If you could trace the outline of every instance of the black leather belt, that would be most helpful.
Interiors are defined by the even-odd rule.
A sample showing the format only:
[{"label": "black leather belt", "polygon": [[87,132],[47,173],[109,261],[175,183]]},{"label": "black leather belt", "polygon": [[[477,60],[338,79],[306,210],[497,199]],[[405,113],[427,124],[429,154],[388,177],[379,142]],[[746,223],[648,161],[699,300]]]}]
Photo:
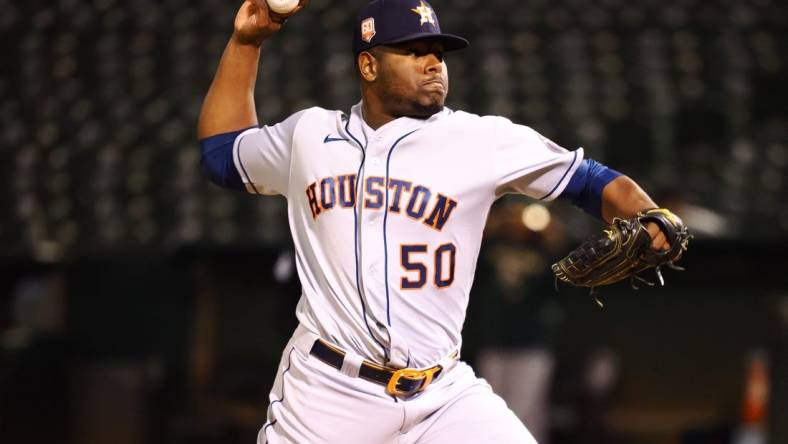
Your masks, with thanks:
[{"label": "black leather belt", "polygon": [[[382,366],[365,360],[361,364],[359,371],[359,377],[385,386],[388,393],[395,396],[407,397],[424,390],[436,378],[442,373],[443,367],[439,365],[425,370],[409,369],[395,369]],[[338,370],[342,368],[345,356],[345,352],[327,343],[321,339],[317,339],[309,353]]]}]

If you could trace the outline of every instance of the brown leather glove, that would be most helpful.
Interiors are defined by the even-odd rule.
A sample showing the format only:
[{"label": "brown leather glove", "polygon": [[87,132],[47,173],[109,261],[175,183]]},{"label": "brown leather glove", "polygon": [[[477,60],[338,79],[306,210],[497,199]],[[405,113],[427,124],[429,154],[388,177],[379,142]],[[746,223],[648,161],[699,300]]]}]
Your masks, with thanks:
[{"label": "brown leather glove", "polygon": [[[557,279],[576,286],[595,287],[614,283],[629,277],[634,288],[638,288],[637,283],[654,284],[640,277],[638,273],[654,267],[661,284],[665,284],[660,269],[663,265],[675,269],[682,269],[674,264],[687,249],[688,243],[692,236],[680,218],[665,208],[656,208],[641,212],[628,219],[614,219],[613,223],[601,233],[592,236],[564,258],[551,266]],[[651,248],[652,239],[646,228],[648,222],[655,222],[667,237],[670,249],[657,251]]]}]

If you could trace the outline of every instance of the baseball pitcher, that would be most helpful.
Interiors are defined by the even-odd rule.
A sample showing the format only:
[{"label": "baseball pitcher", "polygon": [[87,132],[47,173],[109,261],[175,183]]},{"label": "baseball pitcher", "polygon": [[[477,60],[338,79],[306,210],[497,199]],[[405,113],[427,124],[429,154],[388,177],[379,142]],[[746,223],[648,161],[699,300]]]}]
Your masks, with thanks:
[{"label": "baseball pitcher", "polygon": [[[493,201],[507,193],[521,193],[537,200],[567,199],[585,211],[608,222],[630,220],[637,222],[647,250],[660,257],[672,250],[673,228],[661,220],[681,221],[657,205],[631,179],[584,156],[583,149],[569,151],[530,128],[498,116],[481,116],[443,106],[451,85],[445,54],[469,46],[464,38],[442,32],[435,10],[424,0],[374,0],[362,8],[354,22],[352,48],[362,100],[346,112],[315,107],[299,111],[279,123],[259,126],[254,95],[259,63],[266,61],[259,47],[308,4],[303,0],[287,15],[271,12],[264,0],[246,0],[236,15],[235,26],[203,105],[198,126],[203,168],[218,185],[259,195],[284,195],[302,291],[296,314],[299,325],[285,349],[271,393],[267,421],[258,434],[258,443],[534,443],[532,436],[499,396],[461,360],[461,332],[486,218]],[[607,257],[596,260],[591,253],[565,261],[560,277],[568,281],[574,272],[598,269],[598,262],[620,256],[622,248],[609,245]],[[605,270],[622,278],[632,271],[619,260]],[[577,285],[593,284],[593,278]]]}]

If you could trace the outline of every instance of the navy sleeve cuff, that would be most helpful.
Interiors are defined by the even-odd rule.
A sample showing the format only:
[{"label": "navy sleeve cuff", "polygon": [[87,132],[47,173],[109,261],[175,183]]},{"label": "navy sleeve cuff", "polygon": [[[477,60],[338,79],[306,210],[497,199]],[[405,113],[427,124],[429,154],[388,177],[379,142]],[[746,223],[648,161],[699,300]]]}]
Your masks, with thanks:
[{"label": "navy sleeve cuff", "polygon": [[236,138],[243,132],[250,128],[247,128],[242,130],[219,134],[200,140],[201,154],[201,164],[202,168],[214,183],[223,187],[229,188],[241,191],[245,191],[246,189],[235,166],[233,158],[233,146]]},{"label": "navy sleeve cuff", "polygon": [[592,216],[602,219],[601,211],[602,203],[602,192],[605,186],[613,180],[622,174],[592,159],[585,159],[581,163],[570,180],[560,197],[568,200]]}]

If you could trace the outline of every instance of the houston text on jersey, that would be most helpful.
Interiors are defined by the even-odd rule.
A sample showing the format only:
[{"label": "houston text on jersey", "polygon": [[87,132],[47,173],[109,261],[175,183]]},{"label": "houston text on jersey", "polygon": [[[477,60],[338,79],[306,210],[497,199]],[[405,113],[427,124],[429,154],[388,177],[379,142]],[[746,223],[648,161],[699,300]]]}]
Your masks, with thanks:
[{"label": "houston text on jersey", "polygon": [[[364,208],[379,210],[385,206],[388,199],[388,212],[399,214],[403,213],[414,220],[422,220],[425,225],[440,231],[448,220],[457,205],[457,201],[439,193],[433,193],[428,187],[408,181],[392,178],[388,179],[388,189],[391,193],[386,193],[386,179],[382,177],[369,177],[365,179],[364,193],[365,197],[363,202]],[[312,183],[305,189],[312,216],[316,220],[321,213],[336,208],[354,208],[356,197],[356,174],[348,174],[332,177],[327,177]]]}]

